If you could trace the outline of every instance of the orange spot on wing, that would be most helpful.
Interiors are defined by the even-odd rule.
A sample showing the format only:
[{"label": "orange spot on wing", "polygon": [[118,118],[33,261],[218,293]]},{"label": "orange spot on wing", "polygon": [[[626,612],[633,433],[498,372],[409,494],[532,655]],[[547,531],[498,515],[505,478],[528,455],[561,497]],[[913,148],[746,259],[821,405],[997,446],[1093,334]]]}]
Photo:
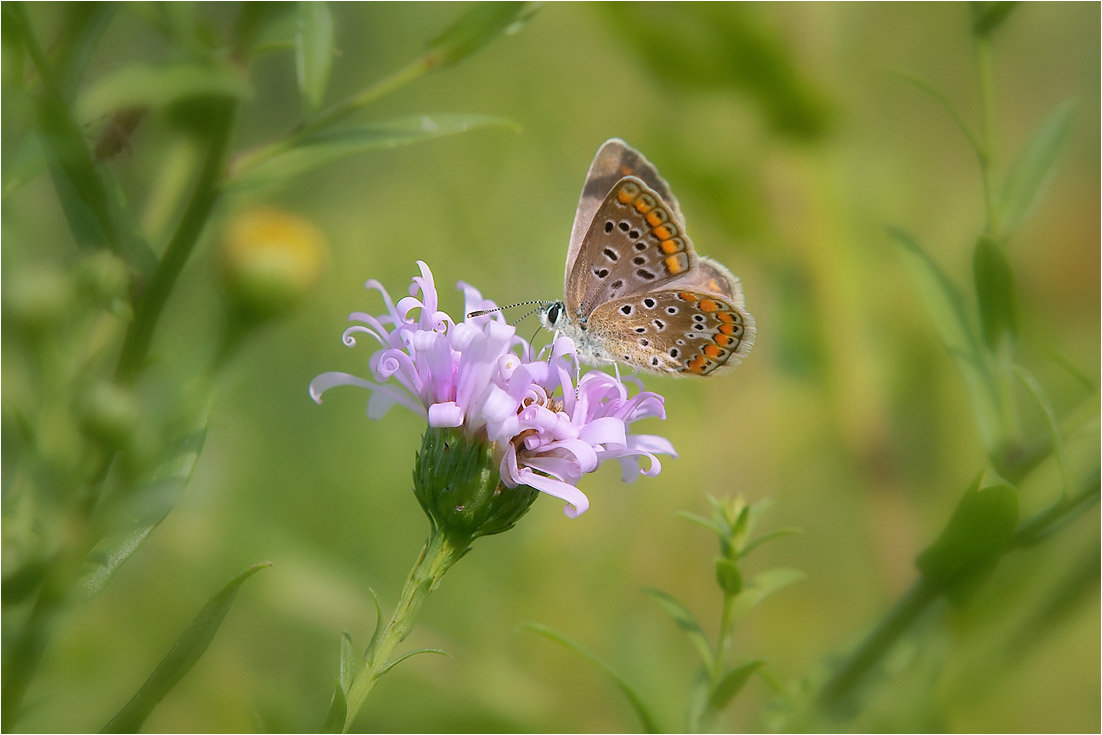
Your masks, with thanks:
[{"label": "orange spot on wing", "polygon": [[727,323],[734,323],[736,320],[736,315],[732,312],[726,311],[728,312],[720,312],[717,316],[720,321]]},{"label": "orange spot on wing", "polygon": [[728,346],[732,341],[733,343],[733,338],[725,334],[718,334],[714,336],[714,341],[719,345],[723,347]]},{"label": "orange spot on wing", "polygon": [[728,323],[720,324],[718,328],[722,334],[727,335],[732,335],[735,330],[735,325]]},{"label": "orange spot on wing", "polygon": [[717,311],[719,307],[716,301],[709,299],[704,299],[699,302],[699,307],[702,311],[709,312]]},{"label": "orange spot on wing", "polygon": [[678,294],[678,297],[682,300],[690,302],[694,302],[698,300],[698,298],[695,294],[691,292],[683,291]]},{"label": "orange spot on wing", "polygon": [[617,192],[617,197],[621,204],[630,204],[634,198],[633,194],[626,188],[622,188]]},{"label": "orange spot on wing", "polygon": [[654,228],[667,221],[668,218],[664,210],[660,208],[656,208],[646,214],[645,220]]},{"label": "orange spot on wing", "polygon": [[703,351],[708,357],[714,358],[718,358],[722,354],[722,350],[716,345],[709,344],[704,346]]},{"label": "orange spot on wing", "polygon": [[677,274],[681,272],[685,269],[685,265],[682,262],[682,255],[678,254],[669,256],[664,261],[668,271],[672,274]]},{"label": "orange spot on wing", "polygon": [[669,240],[673,235],[665,224],[657,227],[653,231],[654,235],[660,240]]}]

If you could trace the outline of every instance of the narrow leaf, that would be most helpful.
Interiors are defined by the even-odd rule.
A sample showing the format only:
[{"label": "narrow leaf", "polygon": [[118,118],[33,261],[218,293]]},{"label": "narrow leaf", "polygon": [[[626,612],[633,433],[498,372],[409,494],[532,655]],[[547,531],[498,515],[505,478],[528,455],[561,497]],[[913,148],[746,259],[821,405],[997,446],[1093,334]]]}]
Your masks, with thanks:
[{"label": "narrow leaf", "polygon": [[654,717],[648,708],[644,700],[625,679],[602,660],[579,643],[565,635],[547,626],[529,623],[521,627],[532,631],[558,643],[572,650],[595,665],[611,678],[613,682],[626,697],[639,719],[642,726],[642,731],[648,733],[657,733],[661,731]]},{"label": "narrow leaf", "polygon": [[350,634],[345,630],[341,638],[338,676],[330,708],[319,732],[326,733],[342,733],[347,716],[347,694],[355,672],[355,663]]},{"label": "narrow leaf", "polygon": [[995,352],[1004,338],[1013,339],[1017,334],[1017,318],[1015,289],[1012,269],[1003,249],[987,236],[981,236],[977,242],[973,257],[973,271],[983,336],[988,348]]},{"label": "narrow leaf", "polygon": [[232,579],[208,601],[132,699],[105,725],[101,732],[137,732],[153,709],[194,665],[206,650],[230,608],[241,585],[259,570],[271,566],[271,562],[262,562],[247,569]]},{"label": "narrow leaf", "polygon": [[441,649],[434,649],[427,648],[423,649],[419,649],[408,652],[401,655],[395,659],[386,663],[378,672],[375,676],[375,679],[380,679],[401,662],[415,655],[426,653],[430,653],[450,657],[449,653]]},{"label": "narrow leaf", "polygon": [[516,24],[530,16],[533,11],[526,2],[494,2],[477,4],[468,10],[457,20],[429,43],[426,58],[430,67],[442,68],[459,62],[479,50]]},{"label": "narrow leaf", "polygon": [[732,620],[737,621],[744,617],[747,613],[771,595],[784,588],[805,578],[806,574],[800,570],[788,568],[777,568],[760,573],[751,580],[736,599],[732,608]]},{"label": "narrow leaf", "polygon": [[908,233],[896,228],[889,228],[889,234],[902,248],[906,265],[917,290],[943,343],[956,361],[964,379],[980,434],[988,451],[993,452],[1002,444],[1003,424],[998,394],[989,366],[974,325],[974,319],[958,289]]},{"label": "narrow leaf", "polygon": [[334,34],[333,21],[328,3],[319,1],[297,3],[297,23],[295,39],[296,59],[296,67],[299,89],[307,110],[312,113],[319,109],[323,100],[331,70],[334,52]]},{"label": "narrow leaf", "polygon": [[82,120],[94,120],[120,109],[141,108],[162,109],[187,98],[216,96],[246,99],[251,96],[252,90],[248,80],[230,66],[187,63],[159,65],[144,63],[129,64],[97,80],[80,97],[77,104],[78,117]]},{"label": "narrow leaf", "polygon": [[755,660],[737,667],[727,672],[713,688],[707,704],[707,711],[716,714],[722,712],[747,683],[752,675],[756,673],[764,664],[764,660]]},{"label": "narrow leaf", "polygon": [[438,115],[424,115],[359,125],[346,129],[319,134],[305,139],[291,147],[280,150],[259,160],[244,160],[230,182],[231,188],[242,189],[277,182],[297,176],[328,163],[366,152],[400,147],[482,128],[500,126],[515,127],[512,123],[501,118],[474,114],[442,114]]},{"label": "narrow leaf", "polygon": [[342,634],[340,650],[339,671],[338,683],[341,689],[347,692],[358,669],[353,650],[350,632],[346,631]]},{"label": "narrow leaf", "polygon": [[325,720],[319,730],[320,733],[343,733],[345,723],[347,716],[347,697],[346,692],[339,684],[335,687],[331,705],[327,713]]},{"label": "narrow leaf", "polygon": [[1017,157],[1007,175],[999,207],[1005,234],[1012,234],[1030,213],[1041,197],[1051,179],[1055,163],[1061,151],[1077,108],[1076,102],[1068,101],[1057,108],[1045,121]]},{"label": "narrow leaf", "polygon": [[785,527],[762,535],[745,546],[741,551],[740,556],[745,556],[758,547],[779,538],[803,534],[803,529],[798,527]]},{"label": "narrow leaf", "polygon": [[376,623],[372,637],[370,640],[365,653],[365,659],[369,659],[371,656],[383,631],[383,612],[377,594],[373,588],[368,588],[372,598],[376,611]]},{"label": "narrow leaf", "polygon": [[967,123],[962,115],[948,98],[938,89],[933,84],[922,78],[905,71],[897,69],[887,69],[888,72],[911,84],[928,95],[942,106],[949,114],[969,143],[977,157],[982,161],[986,159],[987,155],[985,148],[978,137]]},{"label": "narrow leaf", "polygon": [[132,497],[141,501],[143,507],[138,511],[136,505],[130,508],[132,514],[139,518],[135,527],[106,536],[88,553],[77,585],[86,600],[92,599],[101,594],[112,581],[122,566],[138,549],[150,534],[164,519],[175,506],[191,478],[206,437],[206,425],[196,431],[181,438],[170,451],[167,458],[146,482],[131,491]]},{"label": "narrow leaf", "polygon": [[677,625],[687,636],[700,655],[705,666],[710,669],[714,664],[714,654],[706,634],[686,607],[672,596],[657,589],[649,588],[643,591],[653,598],[674,621]]},{"label": "narrow leaf", "polygon": [[1052,405],[1040,383],[1033,374],[1024,367],[1019,365],[1014,365],[1013,368],[1019,379],[1028,390],[1041,409],[1045,416],[1049,431],[1052,437],[1055,454],[1062,478],[1064,498],[1070,494],[1070,482],[1067,470],[1065,447],[1061,431]]}]

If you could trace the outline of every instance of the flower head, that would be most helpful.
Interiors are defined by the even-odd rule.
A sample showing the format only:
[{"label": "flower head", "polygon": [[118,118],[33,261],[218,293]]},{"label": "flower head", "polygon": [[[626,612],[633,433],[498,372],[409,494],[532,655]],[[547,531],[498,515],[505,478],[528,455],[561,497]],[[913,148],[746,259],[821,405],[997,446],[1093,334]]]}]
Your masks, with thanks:
[{"label": "flower head", "polygon": [[[418,260],[421,276],[413,278],[409,296],[395,302],[379,283],[370,279],[364,286],[381,292],[387,312],[379,316],[356,312],[348,318],[355,324],[344,331],[343,343],[354,347],[360,334],[371,336],[381,347],[369,358],[370,379],[337,372],[320,374],[310,384],[310,395],[319,403],[324,392],[337,385],[356,385],[371,390],[367,411],[369,417],[379,419],[395,404],[403,405],[425,417],[431,429],[456,429],[469,438],[487,443],[500,480],[507,489],[525,485],[566,501],[565,513],[572,518],[588,509],[589,499],[575,486],[579,479],[611,458],[621,461],[625,481],[631,481],[640,473],[653,476],[661,470],[656,453],[676,455],[669,441],[659,436],[629,433],[629,423],[649,416],[665,417],[662,396],[644,390],[631,396],[624,381],[600,371],[589,371],[574,384],[577,362],[573,342],[561,337],[552,345],[550,357],[536,359],[528,342],[518,336],[498,312],[457,322],[439,308],[433,276],[427,265]],[[496,308],[473,287],[460,283],[465,298],[464,313]],[[642,470],[639,459],[649,459],[648,467]]]}]

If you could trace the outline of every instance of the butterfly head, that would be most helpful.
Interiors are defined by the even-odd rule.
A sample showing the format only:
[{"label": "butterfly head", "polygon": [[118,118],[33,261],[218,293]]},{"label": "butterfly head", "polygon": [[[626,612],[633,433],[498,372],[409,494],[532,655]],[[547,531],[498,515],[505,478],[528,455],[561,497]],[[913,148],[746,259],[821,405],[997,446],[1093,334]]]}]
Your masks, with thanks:
[{"label": "butterfly head", "polygon": [[545,302],[540,305],[539,314],[540,321],[543,327],[551,331],[559,331],[567,320],[566,315],[566,308],[564,302],[560,300],[558,301]]}]

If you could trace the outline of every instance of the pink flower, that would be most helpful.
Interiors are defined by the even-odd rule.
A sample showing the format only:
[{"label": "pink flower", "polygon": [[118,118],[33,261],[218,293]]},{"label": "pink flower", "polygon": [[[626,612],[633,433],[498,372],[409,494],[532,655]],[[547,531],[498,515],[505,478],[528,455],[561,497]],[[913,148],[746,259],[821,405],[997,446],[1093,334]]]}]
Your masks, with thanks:
[{"label": "pink flower", "polygon": [[[310,383],[310,395],[320,404],[322,394],[336,385],[354,385],[369,389],[368,416],[378,420],[395,404],[403,405],[425,417],[431,428],[457,427],[469,436],[492,443],[501,478],[507,487],[526,485],[566,501],[565,513],[572,518],[588,509],[589,499],[575,486],[579,479],[610,458],[620,460],[625,481],[631,481],[640,473],[653,476],[662,469],[657,454],[677,455],[669,441],[659,436],[629,433],[629,423],[652,416],[665,418],[662,396],[643,390],[630,397],[624,381],[598,370],[587,372],[575,385],[576,355],[572,341],[561,337],[552,345],[550,359],[534,357],[531,346],[497,313],[457,322],[439,308],[433,277],[426,263],[417,261],[422,275],[413,278],[409,296],[394,303],[385,289],[372,279],[364,286],[381,292],[387,312],[379,316],[353,312],[348,319],[357,323],[345,330],[342,341],[351,348],[362,333],[373,337],[381,346],[369,359],[371,380],[340,372],[322,373]],[[496,307],[474,288],[460,282],[465,299],[464,313]],[[641,469],[639,459],[648,458],[648,469]]]}]

